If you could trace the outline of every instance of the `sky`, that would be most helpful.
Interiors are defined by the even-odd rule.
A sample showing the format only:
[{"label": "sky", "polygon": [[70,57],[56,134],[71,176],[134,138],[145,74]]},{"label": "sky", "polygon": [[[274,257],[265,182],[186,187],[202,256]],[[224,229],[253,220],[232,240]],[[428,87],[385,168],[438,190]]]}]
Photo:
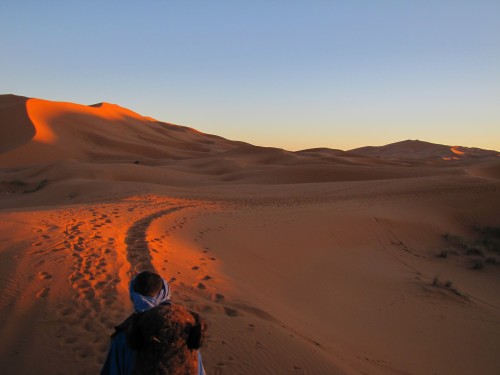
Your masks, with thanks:
[{"label": "sky", "polygon": [[204,132],[259,145],[296,150],[317,147],[327,147],[345,150],[368,145],[381,145],[408,139],[500,150],[500,1],[496,0],[306,0],[210,0],[79,1],[61,0],[0,0],[0,93],[9,93],[52,100],[91,104],[104,101],[114,103],[159,120],[189,126]]}]

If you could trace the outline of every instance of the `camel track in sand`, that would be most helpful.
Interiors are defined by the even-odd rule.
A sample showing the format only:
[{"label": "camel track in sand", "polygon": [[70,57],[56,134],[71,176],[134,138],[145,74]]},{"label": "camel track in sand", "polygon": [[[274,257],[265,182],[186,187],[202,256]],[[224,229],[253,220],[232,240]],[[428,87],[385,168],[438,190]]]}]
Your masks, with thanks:
[{"label": "camel track in sand", "polygon": [[[97,206],[77,209],[71,212],[71,217],[60,230],[63,241],[45,249],[43,253],[66,249],[73,260],[68,280],[71,287],[71,301],[58,304],[57,313],[64,321],[56,335],[62,347],[69,347],[75,355],[75,360],[85,362],[89,366],[101,366],[108,342],[107,337],[102,336],[102,332],[110,331],[126,312],[126,308],[119,303],[117,287],[121,281],[120,276],[111,272],[110,266],[116,259],[119,248],[125,249],[131,275],[144,270],[154,270],[147,238],[147,232],[152,222],[157,219],[186,207],[167,202],[155,206],[150,203],[135,204],[116,207]],[[140,218],[129,225],[125,232],[124,248],[116,242],[119,235],[114,227],[116,218],[126,211],[137,213]],[[37,294],[37,298],[42,298],[49,294],[51,288],[44,288]],[[88,363],[89,358],[96,358],[95,364]],[[45,273],[40,273],[40,277],[46,277]],[[111,311],[111,306],[115,306]]]},{"label": "camel track in sand", "polygon": [[153,221],[171,213],[178,211],[187,207],[188,206],[178,206],[167,209],[160,210],[136,221],[131,225],[127,231],[125,242],[127,246],[126,248],[127,258],[131,269],[130,274],[134,275],[140,272],[147,270],[158,273],[152,263],[151,248],[150,250],[147,238],[147,231]]},{"label": "camel track in sand", "polygon": [[[169,220],[170,215],[189,208],[197,208],[196,204],[184,204],[176,202],[157,202],[146,201],[123,204],[118,207],[98,206],[75,210],[60,232],[65,238],[61,247],[66,248],[73,259],[69,281],[72,289],[71,302],[58,305],[58,313],[64,322],[57,334],[57,338],[61,346],[74,353],[74,360],[82,364],[82,374],[91,372],[101,367],[109,340],[102,332],[110,332],[115,324],[123,319],[127,312],[126,306],[120,303],[117,288],[122,281],[119,275],[112,273],[112,263],[116,261],[117,251],[122,251],[123,266],[130,266],[129,274],[121,274],[128,279],[140,271],[148,270],[159,273],[153,265],[154,249],[155,241],[148,237],[152,225],[156,220],[163,219]],[[240,301],[229,301],[215,288],[200,288],[201,282],[195,285],[179,285],[177,291],[178,301],[194,310],[204,314],[208,321],[213,321],[215,334],[224,328],[216,328],[215,321],[226,318],[235,319],[239,322],[236,326],[242,329],[251,326],[253,330],[273,329],[306,340],[310,345],[319,346],[316,342],[282,323],[271,315],[255,306],[245,304]],[[232,355],[228,353],[214,364],[213,369],[214,374],[224,374],[231,371]],[[126,212],[133,213],[132,219],[124,226],[115,227],[115,220]],[[167,233],[183,228],[187,221],[187,217],[181,217],[170,226]],[[200,230],[198,235],[193,238],[194,243],[200,241],[212,228]],[[206,274],[202,263],[190,268],[189,272]],[[207,256],[200,246],[200,256],[205,259]],[[207,281],[202,280],[204,286],[211,278]],[[162,243],[161,239],[155,243]],[[293,352],[288,354],[292,358]],[[299,369],[293,373],[300,373]]]}]

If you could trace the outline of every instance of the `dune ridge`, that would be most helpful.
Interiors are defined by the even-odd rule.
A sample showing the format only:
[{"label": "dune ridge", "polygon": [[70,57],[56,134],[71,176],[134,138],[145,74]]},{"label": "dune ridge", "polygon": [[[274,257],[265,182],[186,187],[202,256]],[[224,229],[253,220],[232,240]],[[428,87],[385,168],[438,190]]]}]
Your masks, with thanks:
[{"label": "dune ridge", "polygon": [[349,150],[351,152],[363,155],[385,159],[414,160],[426,160],[440,159],[448,161],[465,161],[473,159],[494,159],[500,156],[499,151],[488,150],[472,147],[442,145],[418,140],[407,140],[377,147],[373,146],[368,146]]},{"label": "dune ridge", "polygon": [[[458,175],[471,173],[466,167],[480,163],[498,163],[497,152],[468,148],[466,153],[481,156],[445,162],[442,156],[449,147],[417,141],[407,141],[381,147],[346,151],[326,149],[312,149],[295,152],[269,147],[261,147],[199,132],[187,127],[156,121],[114,104],[101,103],[90,106],[25,98],[8,95],[0,97],[2,112],[9,116],[2,124],[2,130],[12,136],[0,139],[0,165],[13,172],[4,178],[3,191],[18,191],[18,187],[9,185],[8,181],[21,181],[35,187],[44,180],[54,183],[77,179],[95,179],[145,182],[173,186],[211,185],[218,184],[278,184],[373,180],[444,175]],[[378,157],[379,153],[388,154],[395,157]],[[491,177],[496,178],[497,174],[489,173]],[[25,113],[21,110],[24,102]]]}]

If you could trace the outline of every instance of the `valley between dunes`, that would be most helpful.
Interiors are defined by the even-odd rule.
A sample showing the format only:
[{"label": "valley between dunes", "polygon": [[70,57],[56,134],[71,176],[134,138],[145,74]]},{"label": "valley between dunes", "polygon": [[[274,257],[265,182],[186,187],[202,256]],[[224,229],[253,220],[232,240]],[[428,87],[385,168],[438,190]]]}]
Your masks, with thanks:
[{"label": "valley between dunes", "polygon": [[202,351],[206,374],[498,374],[500,370],[500,215],[500,166],[498,152],[409,141],[374,149],[342,150],[316,149],[295,152],[255,146],[151,119],[112,104],[86,106],[4,95],[0,99],[0,368],[7,374],[96,374],[102,365],[112,329],[132,312],[127,289],[132,273],[153,268],[171,283],[173,300],[199,312],[208,323],[207,339]]}]

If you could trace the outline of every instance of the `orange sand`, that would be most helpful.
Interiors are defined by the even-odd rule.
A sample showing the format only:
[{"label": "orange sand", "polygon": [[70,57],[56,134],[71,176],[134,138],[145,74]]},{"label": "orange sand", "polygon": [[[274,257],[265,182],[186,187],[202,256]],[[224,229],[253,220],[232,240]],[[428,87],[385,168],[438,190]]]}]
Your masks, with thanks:
[{"label": "orange sand", "polygon": [[[475,235],[472,227],[499,227],[500,187],[498,155],[474,150],[474,158],[465,158],[446,161],[451,149],[405,142],[390,148],[390,158],[322,148],[297,152],[248,145],[146,118],[120,107],[106,104],[91,107],[0,95],[0,130],[8,136],[0,138],[0,320],[0,366],[5,373],[95,374],[101,367],[112,327],[131,313],[127,287],[132,272],[153,267],[171,282],[174,300],[200,312],[209,323],[209,334],[203,354],[207,374],[498,374],[500,337],[500,264],[488,264],[478,271],[469,266],[479,257],[465,254],[442,237],[446,232],[469,239]],[[395,157],[396,151],[405,156],[418,148],[422,158]],[[450,251],[447,258],[435,256],[444,250]]]}]

